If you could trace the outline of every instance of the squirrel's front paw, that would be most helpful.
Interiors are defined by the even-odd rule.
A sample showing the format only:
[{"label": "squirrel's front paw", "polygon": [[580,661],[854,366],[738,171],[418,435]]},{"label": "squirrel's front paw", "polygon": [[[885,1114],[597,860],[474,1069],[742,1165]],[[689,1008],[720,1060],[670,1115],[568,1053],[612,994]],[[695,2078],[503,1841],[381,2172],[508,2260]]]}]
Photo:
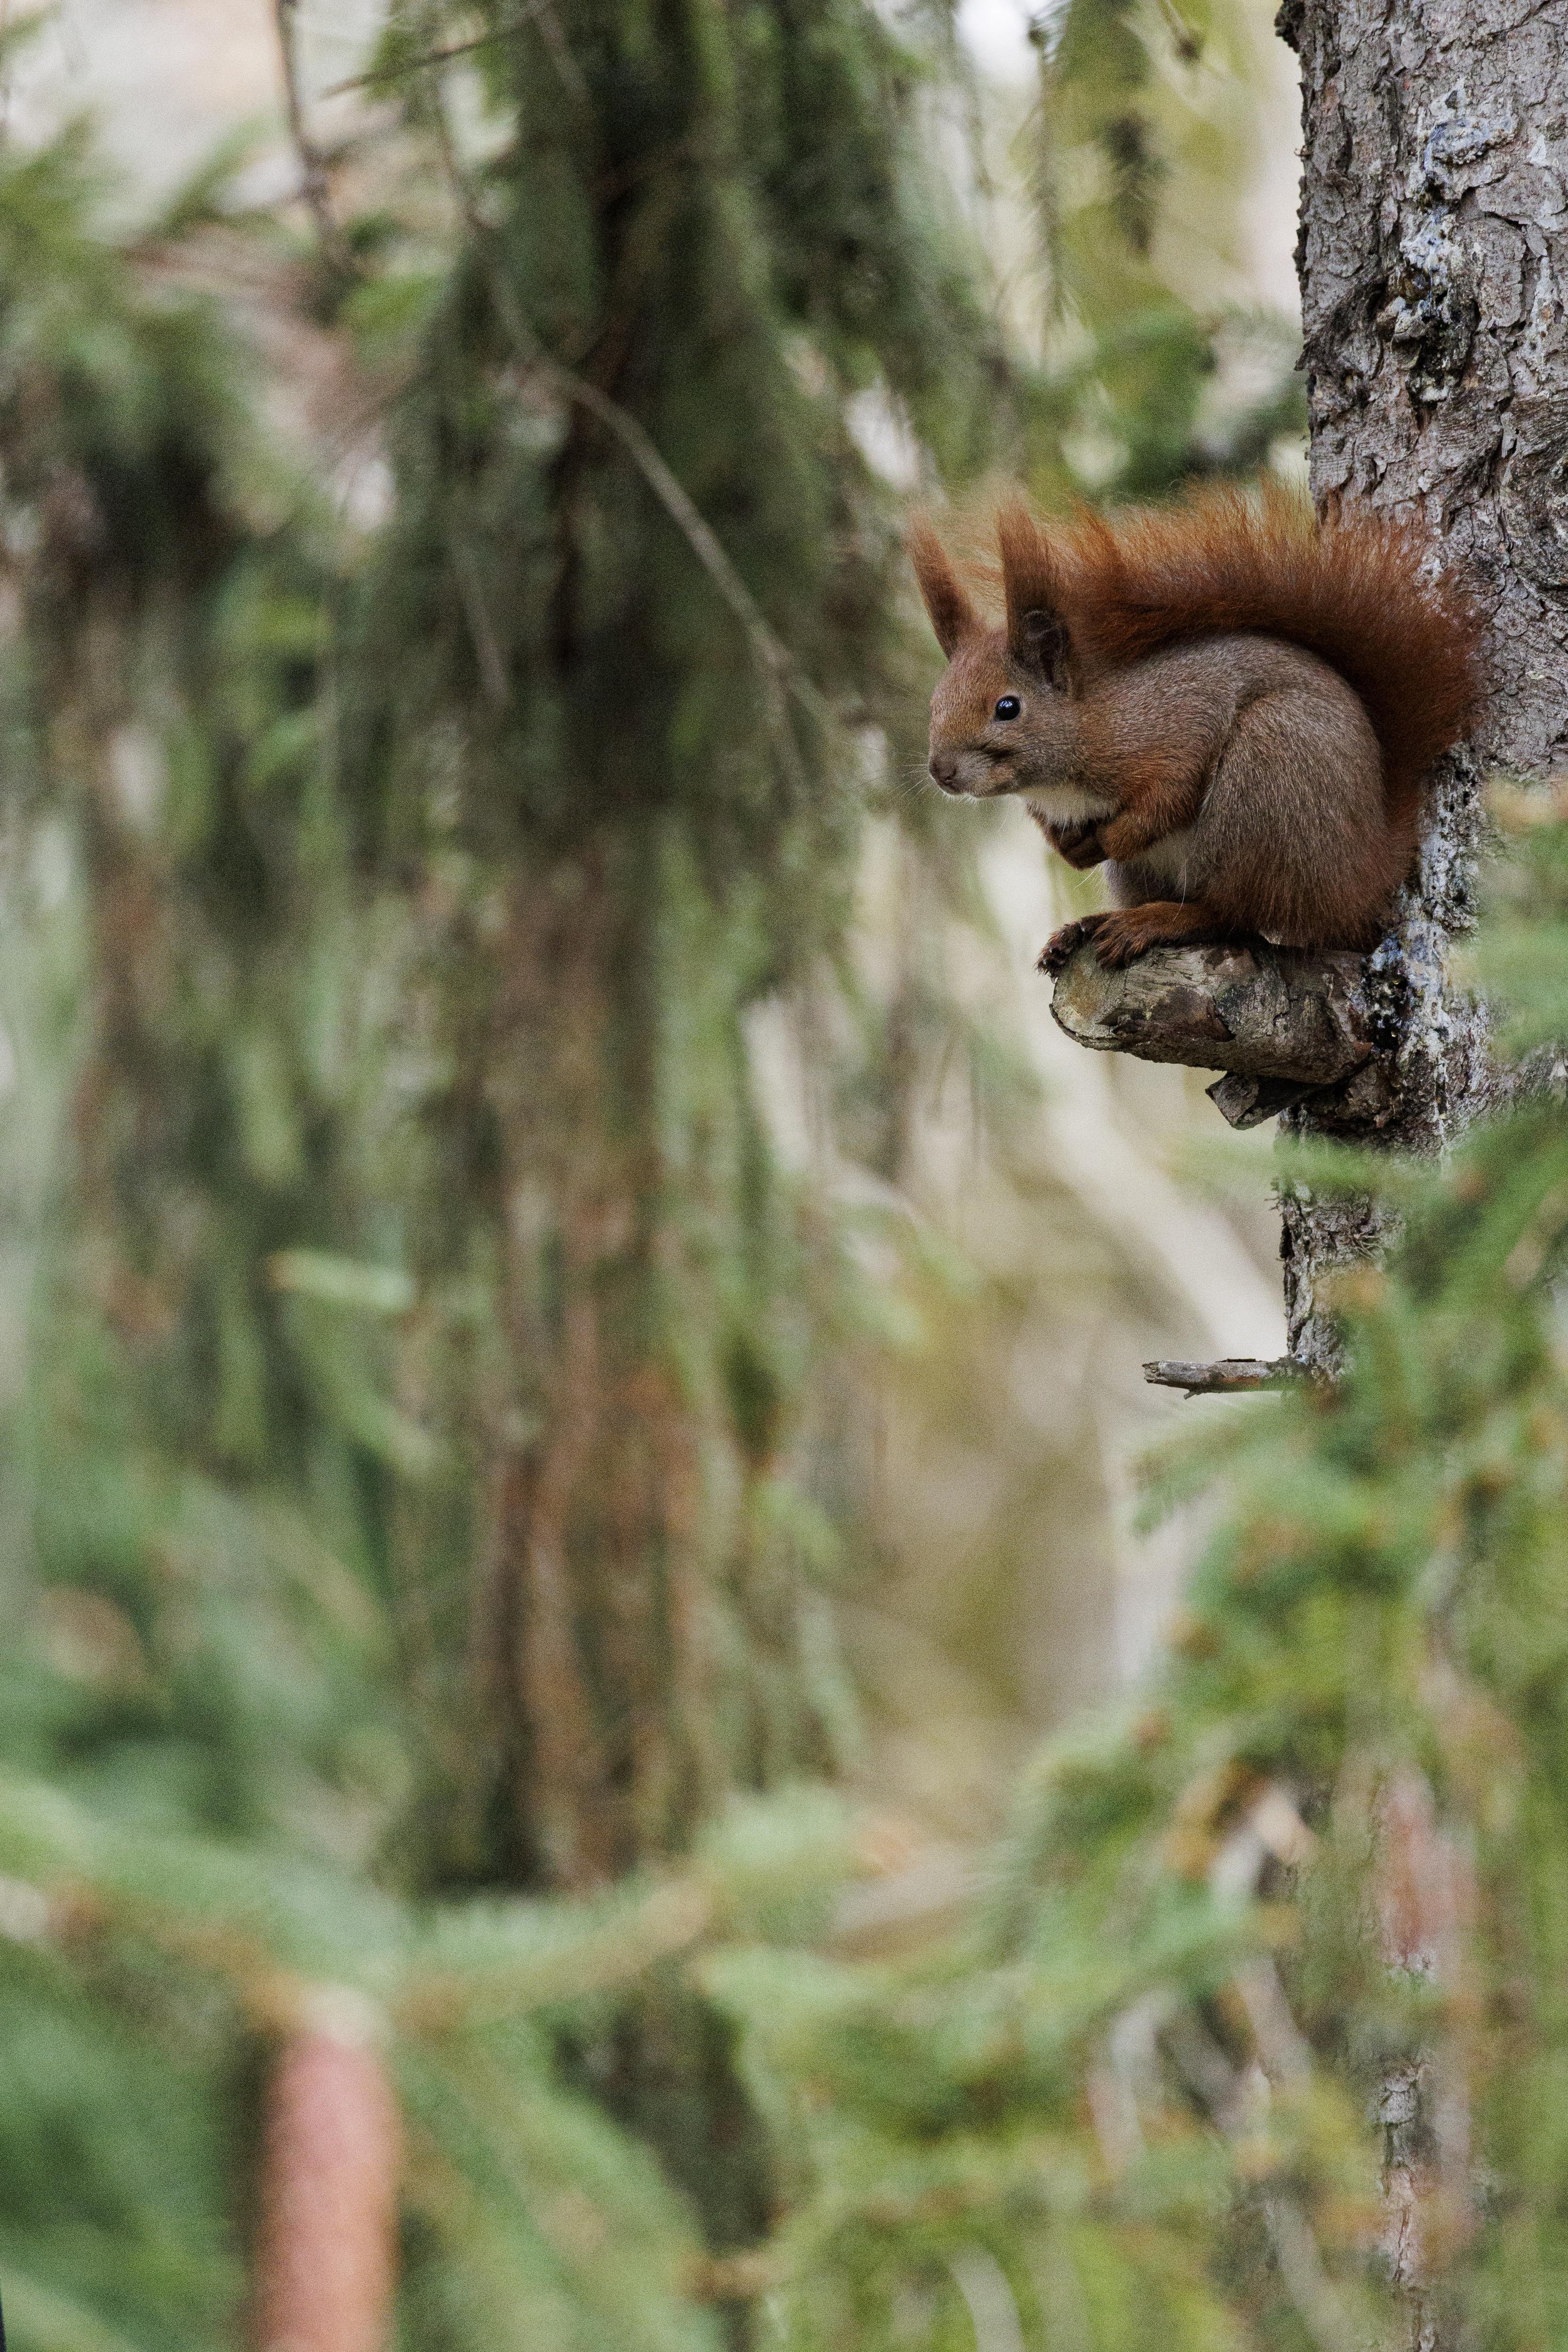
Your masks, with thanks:
[{"label": "squirrel's front paw", "polygon": [[1037,961],[1037,969],[1042,972],[1054,975],[1061,971],[1079,946],[1095,936],[1108,919],[1107,913],[1099,913],[1080,918],[1060,928],[1047,943]]},{"label": "squirrel's front paw", "polygon": [[1069,865],[1078,870],[1087,870],[1105,862],[1106,853],[1100,842],[1098,821],[1087,820],[1072,824],[1050,824],[1046,827],[1051,844]]}]

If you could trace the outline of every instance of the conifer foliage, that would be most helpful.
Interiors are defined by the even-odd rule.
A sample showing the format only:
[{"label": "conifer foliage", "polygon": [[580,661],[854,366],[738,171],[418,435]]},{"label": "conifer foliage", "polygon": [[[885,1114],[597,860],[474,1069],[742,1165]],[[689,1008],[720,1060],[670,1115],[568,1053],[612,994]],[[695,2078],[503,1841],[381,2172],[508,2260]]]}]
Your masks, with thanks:
[{"label": "conifer foliage", "polygon": [[1546,796],[1516,794],[1504,813],[1520,828],[1480,969],[1513,1011],[1506,1042],[1526,1073],[1514,1108],[1478,1130],[1441,1172],[1352,1161],[1330,1150],[1295,1163],[1302,1187],[1381,1190],[1403,1235],[1386,1265],[1349,1274],[1339,1297],[1350,1362],[1336,1388],[1246,1408],[1218,1441],[1174,1452],[1157,1477],[1166,1500],[1206,1487],[1221,1509],[1164,1668],[1121,1719],[1093,1720],[1049,1746],[1026,1780],[972,1940],[932,1965],[898,1974],[721,1954],[707,1979],[746,2026],[764,2095],[792,2116],[805,2195],[781,2238],[780,2340],[793,2346],[1317,2346],[1447,2343],[1520,2348],[1555,2342],[1568,2312],[1562,2197],[1564,1568],[1568,1415],[1559,1296],[1568,1240],[1568,1130],[1561,1094],[1562,944],[1568,905],[1568,834]]}]

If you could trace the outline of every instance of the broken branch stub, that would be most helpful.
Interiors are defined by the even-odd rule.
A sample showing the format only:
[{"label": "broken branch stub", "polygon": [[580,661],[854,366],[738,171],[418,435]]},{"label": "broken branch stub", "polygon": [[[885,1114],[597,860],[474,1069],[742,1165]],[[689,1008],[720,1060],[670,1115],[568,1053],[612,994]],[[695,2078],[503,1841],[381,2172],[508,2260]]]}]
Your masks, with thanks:
[{"label": "broken branch stub", "polygon": [[1123,1052],[1150,1060],[1215,1069],[1226,1074],[1208,1092],[1232,1126],[1252,1126],[1320,1089],[1354,1085],[1360,1116],[1376,1118],[1375,1096],[1386,1090],[1363,987],[1364,959],[1352,951],[1310,953],[1258,943],[1152,949],[1121,971],[1100,965],[1089,942],[1080,945],[1056,979],[1051,1012],[1059,1025],[1075,1041],[1097,1050]]}]

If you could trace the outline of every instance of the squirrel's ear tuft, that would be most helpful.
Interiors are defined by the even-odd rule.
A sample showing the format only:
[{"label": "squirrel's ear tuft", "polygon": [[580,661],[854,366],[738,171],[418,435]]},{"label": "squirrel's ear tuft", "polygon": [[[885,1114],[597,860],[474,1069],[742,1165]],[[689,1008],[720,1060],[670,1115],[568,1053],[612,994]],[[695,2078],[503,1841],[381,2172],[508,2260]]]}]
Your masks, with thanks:
[{"label": "squirrel's ear tuft", "polygon": [[916,517],[908,529],[907,544],[925,606],[941,648],[950,659],[961,640],[976,632],[980,625],[977,614],[932,528],[923,517]]},{"label": "squirrel's ear tuft", "polygon": [[1070,643],[1067,625],[1055,611],[1035,606],[1023,612],[1019,617],[1019,643],[1015,646],[1010,631],[1009,646],[1020,661],[1039,672],[1052,688],[1064,690],[1068,681]]},{"label": "squirrel's ear tuft", "polygon": [[1013,504],[1001,510],[997,525],[1006,608],[1006,635],[1009,654],[1021,665],[1037,672],[1052,687],[1060,689],[1067,685],[1071,647],[1068,629],[1061,609],[1060,575],[1047,541],[1023,504]]}]

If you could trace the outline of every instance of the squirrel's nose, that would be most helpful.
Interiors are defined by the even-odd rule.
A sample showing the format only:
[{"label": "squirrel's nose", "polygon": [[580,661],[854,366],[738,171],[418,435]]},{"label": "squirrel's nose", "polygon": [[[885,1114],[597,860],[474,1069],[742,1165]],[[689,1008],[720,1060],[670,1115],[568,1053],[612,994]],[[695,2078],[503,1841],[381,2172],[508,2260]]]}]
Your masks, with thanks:
[{"label": "squirrel's nose", "polygon": [[962,789],[958,781],[958,766],[955,759],[932,754],[929,765],[929,771],[932,778],[944,792],[956,794]]}]

